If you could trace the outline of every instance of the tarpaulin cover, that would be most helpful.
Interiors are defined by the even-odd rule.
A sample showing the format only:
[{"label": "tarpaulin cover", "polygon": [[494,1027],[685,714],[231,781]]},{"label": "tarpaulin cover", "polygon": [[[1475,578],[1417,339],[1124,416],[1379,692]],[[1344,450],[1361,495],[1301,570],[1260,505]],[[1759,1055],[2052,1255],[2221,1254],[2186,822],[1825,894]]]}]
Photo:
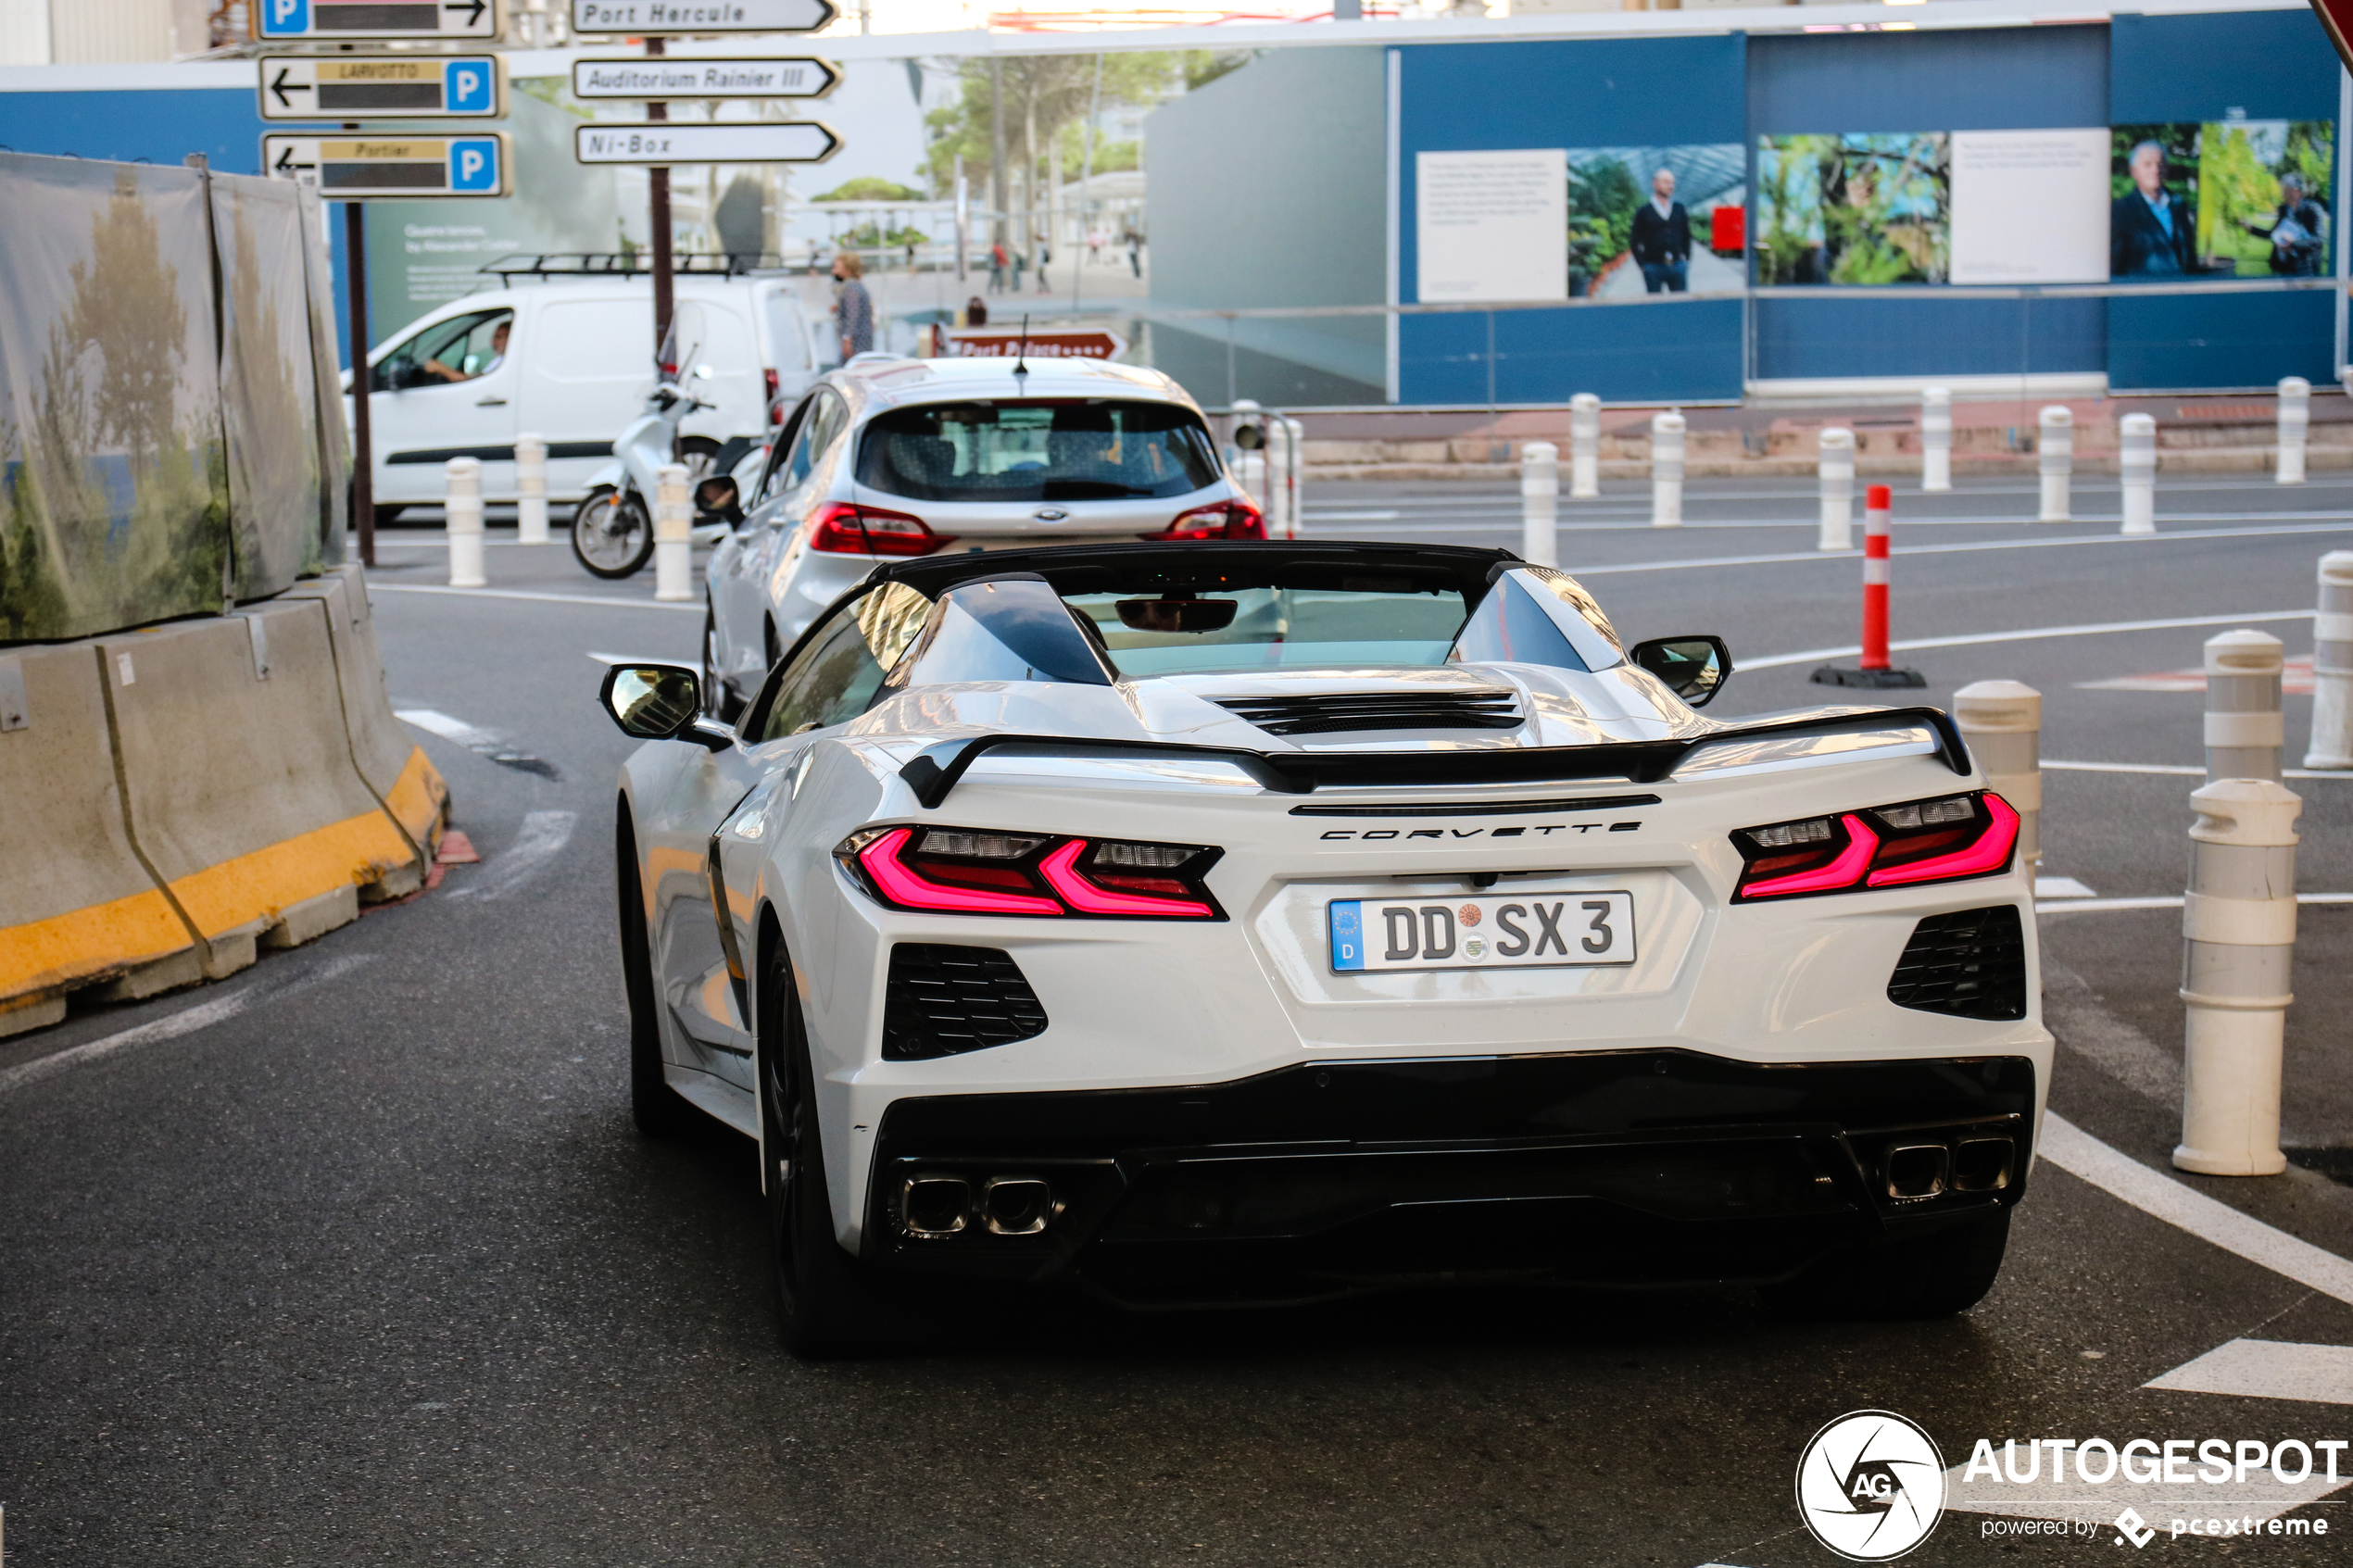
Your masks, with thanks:
[{"label": "tarpaulin cover", "polygon": [[265,178],[212,177],[213,233],[219,256],[224,349],[220,374],[231,506],[235,597],[242,602],[282,591],[321,562],[319,532],[321,450],[307,258],[295,184]]},{"label": "tarpaulin cover", "polygon": [[67,639],[221,607],[230,545],[230,497],[217,371],[212,264],[202,175],[183,169],[0,155],[0,640]]},{"label": "tarpaulin cover", "polygon": [[321,455],[321,559],[327,565],[340,564],[345,558],[345,543],[349,521],[351,444],[343,406],[335,326],[331,253],[327,235],[324,206],[315,185],[297,185],[300,197],[308,302],[309,339]]}]

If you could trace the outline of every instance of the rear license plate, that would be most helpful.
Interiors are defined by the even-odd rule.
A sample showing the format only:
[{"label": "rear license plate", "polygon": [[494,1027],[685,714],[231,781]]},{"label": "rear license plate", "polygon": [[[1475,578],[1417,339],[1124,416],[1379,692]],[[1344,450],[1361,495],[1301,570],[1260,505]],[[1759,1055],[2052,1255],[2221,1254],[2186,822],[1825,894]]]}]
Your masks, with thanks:
[{"label": "rear license plate", "polygon": [[1329,963],[1335,972],[1608,965],[1631,964],[1636,957],[1633,901],[1629,892],[1488,895],[1445,900],[1351,900],[1328,905]]}]

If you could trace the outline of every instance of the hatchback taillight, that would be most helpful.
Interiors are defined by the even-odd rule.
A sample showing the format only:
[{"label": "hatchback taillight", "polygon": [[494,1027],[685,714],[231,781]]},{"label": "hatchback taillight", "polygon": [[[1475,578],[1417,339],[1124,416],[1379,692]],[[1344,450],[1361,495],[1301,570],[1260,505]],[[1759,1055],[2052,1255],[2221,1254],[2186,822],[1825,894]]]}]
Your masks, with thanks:
[{"label": "hatchback taillight", "polygon": [[1139,536],[1147,540],[1239,540],[1262,541],[1267,538],[1262,513],[1253,506],[1237,497],[1189,509],[1178,515],[1166,530]]},{"label": "hatchback taillight", "polygon": [[765,392],[769,414],[768,422],[772,425],[781,425],[785,414],[779,398],[780,382],[777,370],[771,367],[763,371]]},{"label": "hatchback taillight", "polygon": [[1731,837],[1744,862],[1732,901],[1739,902],[1968,879],[2002,873],[2010,866],[2020,823],[2017,812],[1995,793],[1978,792],[1741,830]]},{"label": "hatchback taillight", "polygon": [[841,866],[871,897],[896,908],[937,912],[1061,917],[1223,920],[1224,916],[1202,879],[1223,853],[1213,847],[956,828],[900,826],[862,830],[844,840],[834,851]]},{"label": "hatchback taillight", "polygon": [[936,534],[923,521],[910,514],[854,503],[834,502],[820,508],[812,521],[810,547],[818,552],[893,557],[917,557],[929,554],[954,542],[953,537]]}]

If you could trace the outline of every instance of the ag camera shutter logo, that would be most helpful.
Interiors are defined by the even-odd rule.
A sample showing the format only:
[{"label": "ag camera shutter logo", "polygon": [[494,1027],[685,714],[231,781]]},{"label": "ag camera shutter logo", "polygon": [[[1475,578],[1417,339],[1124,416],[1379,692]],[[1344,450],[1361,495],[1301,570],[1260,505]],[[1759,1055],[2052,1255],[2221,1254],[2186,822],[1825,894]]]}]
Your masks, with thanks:
[{"label": "ag camera shutter logo", "polygon": [[1859,1411],[1838,1418],[1821,1428],[1807,1444],[1798,1464],[1795,1490],[1801,1518],[1818,1541],[1833,1553],[1854,1562],[1879,1562],[1903,1556],[1928,1537],[1941,1515],[1944,1500],[1945,1469],[1939,1449],[1925,1430],[1905,1417],[1885,1411]]}]

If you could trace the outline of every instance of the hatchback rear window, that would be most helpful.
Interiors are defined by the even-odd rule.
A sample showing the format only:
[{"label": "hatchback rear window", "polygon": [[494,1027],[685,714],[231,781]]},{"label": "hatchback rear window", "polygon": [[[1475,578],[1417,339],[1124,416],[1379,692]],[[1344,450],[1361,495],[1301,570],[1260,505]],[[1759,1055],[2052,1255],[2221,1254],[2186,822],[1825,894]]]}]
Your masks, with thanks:
[{"label": "hatchback rear window", "polygon": [[869,421],[860,438],[857,482],[882,493],[919,501],[1013,503],[1176,497],[1206,488],[1218,478],[1219,468],[1209,434],[1191,409],[1170,404],[1095,399],[985,401],[917,406],[887,411]]}]

